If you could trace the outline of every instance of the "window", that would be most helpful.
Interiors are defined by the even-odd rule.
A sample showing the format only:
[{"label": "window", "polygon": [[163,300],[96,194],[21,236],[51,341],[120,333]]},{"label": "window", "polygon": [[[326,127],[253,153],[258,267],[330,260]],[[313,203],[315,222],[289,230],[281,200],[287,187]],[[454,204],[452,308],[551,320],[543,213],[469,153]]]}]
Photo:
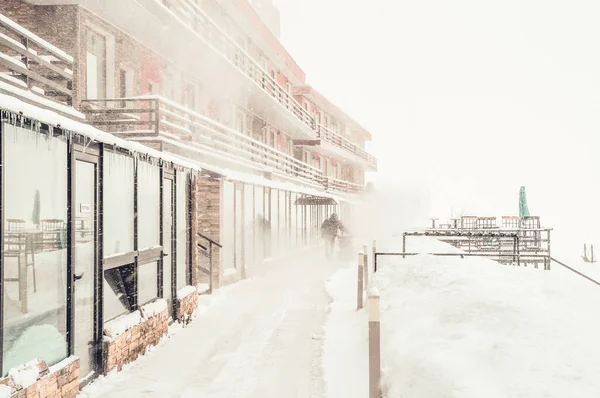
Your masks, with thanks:
[{"label": "window", "polygon": [[[125,98],[132,97],[134,94],[133,85],[134,87],[134,75],[132,70],[125,69],[124,67],[119,70],[119,94],[120,98]],[[122,101],[122,107],[125,108],[133,104],[126,101]]]},{"label": "window", "polygon": [[[6,124],[2,124],[5,157],[3,183],[6,194],[3,202],[5,218],[3,265],[4,270],[3,347],[2,370],[5,375],[11,368],[37,358],[41,359],[52,365],[68,356],[66,339],[67,273],[66,224],[67,218],[67,169],[68,147],[65,139]],[[35,259],[35,269],[31,266]]]},{"label": "window", "polygon": [[107,51],[106,38],[90,29],[88,29],[87,38],[86,75],[86,82],[87,98],[91,99],[106,98],[107,82],[107,61],[106,63]]},{"label": "window", "polygon": [[148,84],[148,93],[152,94],[153,95],[158,95],[159,93],[159,87],[157,83],[155,82],[149,81]]},{"label": "window", "polygon": [[[237,217],[235,205],[235,192],[236,192],[234,183],[230,182],[223,182],[223,207],[221,225],[221,242],[224,247],[229,248],[234,248],[235,233],[234,224],[235,217]],[[228,249],[230,250],[224,250],[222,254],[223,262],[223,269],[232,269],[235,265],[235,250]]]},{"label": "window", "polygon": [[[109,320],[123,313],[134,311],[136,298],[134,264],[135,258],[134,245],[134,162],[132,157],[105,150],[104,155],[104,173],[103,177],[104,191],[103,231],[105,263],[104,278],[104,320]],[[118,261],[117,267],[110,265],[108,260]]]},{"label": "window", "polygon": [[189,173],[178,171],[176,177],[176,251],[176,279],[176,286],[178,290],[187,285],[188,281],[189,248],[189,236],[188,231],[189,227],[188,212],[189,205],[188,194],[188,183]]},{"label": "window", "polygon": [[244,187],[244,198],[243,202],[244,210],[244,225],[245,237],[244,241],[245,251],[245,265],[247,266],[254,263],[254,227],[253,223],[254,219],[254,186],[247,184]]},{"label": "window", "polygon": [[138,249],[139,253],[138,280],[138,301],[141,306],[150,301],[158,296],[158,261],[160,258],[160,170],[158,166],[142,161],[138,161],[138,199],[137,204],[138,214]]}]

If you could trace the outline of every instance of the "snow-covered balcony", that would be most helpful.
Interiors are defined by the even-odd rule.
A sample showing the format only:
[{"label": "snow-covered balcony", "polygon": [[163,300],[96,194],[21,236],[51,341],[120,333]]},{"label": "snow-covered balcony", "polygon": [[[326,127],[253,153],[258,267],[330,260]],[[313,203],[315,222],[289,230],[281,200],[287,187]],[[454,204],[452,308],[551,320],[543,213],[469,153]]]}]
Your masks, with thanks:
[{"label": "snow-covered balcony", "polygon": [[331,177],[325,177],[326,189],[335,191],[351,193],[359,193],[363,191],[363,186],[358,184],[353,183],[343,180]]},{"label": "snow-covered balcony", "polygon": [[261,175],[269,175],[290,180],[299,180],[305,184],[320,188],[326,186],[322,171],[276,149],[170,100],[160,96],[143,96],[141,97],[94,100],[83,101],[84,110],[90,124],[124,138],[145,143],[150,146],[222,169],[249,171]]},{"label": "snow-covered balcony", "polygon": [[308,139],[316,137],[315,122],[312,116],[281,86],[233,39],[192,0],[122,0],[116,1],[94,0],[29,0],[30,3],[42,5],[77,4],[141,42],[166,59],[175,62],[182,69],[192,74],[208,87],[222,93],[227,92],[233,97],[241,93],[248,97],[254,112],[271,121],[295,137],[301,139]]},{"label": "snow-covered balcony", "polygon": [[72,116],[73,111],[70,107],[73,101],[73,57],[29,31],[0,13],[0,93],[18,96],[25,101],[46,107],[51,107],[62,113],[67,113]]},{"label": "snow-covered balcony", "polygon": [[377,159],[366,151],[350,141],[350,140],[335,132],[323,125],[318,125],[318,136],[320,139],[321,149],[329,154],[341,156],[342,158],[362,166],[370,171],[377,171]]}]

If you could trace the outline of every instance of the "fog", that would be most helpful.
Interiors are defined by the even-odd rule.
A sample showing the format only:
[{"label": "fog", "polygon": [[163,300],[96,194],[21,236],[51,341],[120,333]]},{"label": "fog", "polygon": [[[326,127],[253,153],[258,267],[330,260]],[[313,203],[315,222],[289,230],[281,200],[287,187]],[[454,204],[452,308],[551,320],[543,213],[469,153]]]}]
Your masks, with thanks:
[{"label": "fog", "polygon": [[586,241],[600,243],[595,229],[599,220],[599,129],[600,55],[592,50],[600,31],[596,21],[600,4],[590,0],[570,2],[531,0],[511,0],[500,2],[461,0],[449,2],[441,0],[375,0],[371,2],[340,0],[275,0],[282,14],[282,40],[303,67],[313,84],[334,102],[373,132],[374,140],[370,148],[379,159],[379,172],[369,177],[381,190],[390,190],[390,184],[418,183],[428,188],[428,195],[420,197],[431,217],[447,218],[457,211],[478,215],[518,215],[518,192],[521,185],[526,185],[531,213],[541,216],[543,224],[556,228],[558,234],[579,248]]}]

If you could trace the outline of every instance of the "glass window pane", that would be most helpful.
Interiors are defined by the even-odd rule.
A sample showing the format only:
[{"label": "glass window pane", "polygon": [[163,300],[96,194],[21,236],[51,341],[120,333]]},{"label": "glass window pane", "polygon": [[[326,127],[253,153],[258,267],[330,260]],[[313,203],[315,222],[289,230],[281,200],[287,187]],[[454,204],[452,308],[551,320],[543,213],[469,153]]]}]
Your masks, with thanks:
[{"label": "glass window pane", "polygon": [[236,254],[236,267],[242,267],[242,253],[243,247],[242,243],[243,237],[243,227],[244,221],[242,216],[243,202],[243,198],[241,186],[236,186],[235,193],[236,197],[235,204],[235,211],[236,223],[235,221],[236,246],[235,250]]},{"label": "glass window pane", "polygon": [[[4,188],[6,192],[4,206],[5,215],[4,248],[4,287],[3,370],[5,374],[12,368],[36,358],[44,359],[50,366],[67,357],[66,330],[66,269],[67,171],[68,148],[65,140],[51,137],[22,128],[4,124],[2,130],[5,140]],[[6,281],[10,278],[16,281]]]},{"label": "glass window pane", "polygon": [[138,303],[140,306],[154,299],[158,296],[157,292],[158,286],[157,287],[158,273],[158,266],[157,262],[150,262],[152,263],[143,264],[138,267]]},{"label": "glass window pane", "polygon": [[263,261],[264,257],[265,241],[264,227],[265,223],[264,210],[264,194],[263,187],[259,186],[255,186],[254,189],[254,233],[255,263],[259,263]]},{"label": "glass window pane", "polygon": [[245,250],[245,265],[248,266],[254,264],[254,197],[253,186],[245,183],[244,188],[244,216],[245,238],[244,242]]},{"label": "glass window pane", "polygon": [[138,166],[138,246],[139,250],[148,249],[160,245],[160,171],[159,167],[148,163],[139,161]]},{"label": "glass window pane", "polygon": [[104,255],[109,256],[114,254],[132,252],[134,248],[134,167],[133,158],[105,150],[104,155],[104,174],[103,178],[104,194],[104,231],[103,235],[104,245]]},{"label": "glass window pane", "polygon": [[234,214],[235,208],[234,204],[235,192],[235,187],[233,183],[229,182],[224,182],[223,185],[222,215],[221,232],[221,243],[225,249],[221,252],[223,263],[223,269],[230,269],[234,268],[234,263],[235,251],[233,250],[234,246]]},{"label": "glass window pane", "polygon": [[103,315],[105,322],[122,314],[133,311],[133,297],[135,293],[134,272],[134,268],[133,263],[125,266],[104,271],[103,291],[104,311]]},{"label": "glass window pane", "polygon": [[188,198],[187,194],[188,190],[188,173],[177,171],[176,192],[176,222],[177,232],[176,236],[177,262],[177,278],[176,283],[177,289],[180,289],[188,284],[187,278],[188,250],[188,246],[187,242],[188,236]]}]

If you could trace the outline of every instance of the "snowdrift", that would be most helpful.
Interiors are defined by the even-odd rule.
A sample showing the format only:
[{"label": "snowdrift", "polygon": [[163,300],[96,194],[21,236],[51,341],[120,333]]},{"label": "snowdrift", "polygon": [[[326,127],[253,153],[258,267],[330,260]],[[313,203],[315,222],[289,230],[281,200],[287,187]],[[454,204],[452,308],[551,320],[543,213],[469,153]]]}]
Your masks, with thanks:
[{"label": "snowdrift", "polygon": [[[599,364],[600,346],[597,342],[600,331],[596,308],[600,299],[600,288],[556,265],[552,271],[500,265],[490,260],[472,258],[464,259],[423,255],[404,259],[396,258],[383,260],[371,283],[381,291],[382,365],[384,390],[388,397],[434,398],[439,397],[596,397],[600,389]],[[430,251],[451,251],[446,244],[422,237],[413,247]]]}]

